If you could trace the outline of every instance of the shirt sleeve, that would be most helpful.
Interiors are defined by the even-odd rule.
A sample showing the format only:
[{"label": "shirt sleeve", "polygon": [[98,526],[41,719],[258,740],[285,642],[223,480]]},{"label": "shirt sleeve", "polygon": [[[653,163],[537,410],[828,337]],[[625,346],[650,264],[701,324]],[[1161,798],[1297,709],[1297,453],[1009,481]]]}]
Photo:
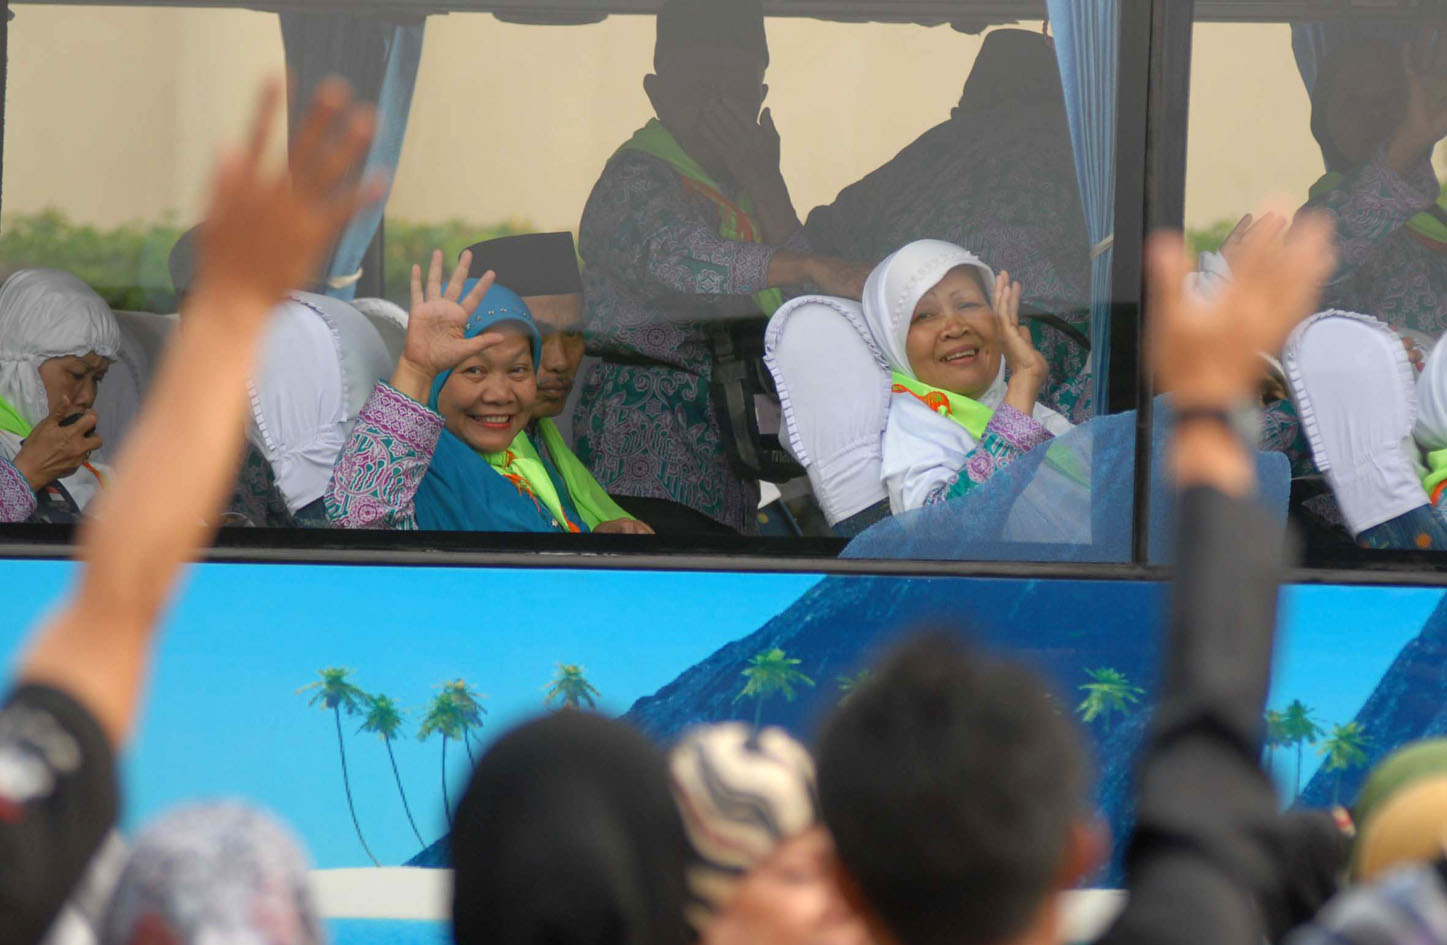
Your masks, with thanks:
[{"label": "shirt sleeve", "polygon": [[768,288],[767,273],[776,248],[764,244],[729,240],[720,235],[716,215],[700,214],[675,172],[666,165],[643,154],[625,154],[611,162],[591,195],[584,212],[579,233],[580,251],[588,266],[600,266],[642,298],[656,301],[677,295],[708,296],[751,295]]},{"label": "shirt sleeve", "polygon": [[11,692],[0,712],[0,925],[6,942],[31,943],[41,939],[80,880],[115,821],[118,808],[117,767],[111,746],[94,717],[66,693],[45,686],[23,685]]},{"label": "shirt sleeve", "polygon": [[354,429],[340,455],[324,500],[329,520],[338,528],[416,530],[415,494],[433,459],[444,426],[443,417],[384,383],[378,382],[359,414]]},{"label": "shirt sleeve", "polygon": [[1382,241],[1400,229],[1415,215],[1433,204],[1439,197],[1439,183],[1426,157],[1405,176],[1397,173],[1387,159],[1385,150],[1379,150],[1367,163],[1345,175],[1335,188],[1307,202],[1307,207],[1326,210],[1334,216],[1339,259],[1338,267],[1329,284],[1345,282],[1370,258]]},{"label": "shirt sleeve", "polygon": [[11,523],[24,522],[33,514],[37,506],[37,499],[24,476],[10,461],[0,459],[0,522]]},{"label": "shirt sleeve", "polygon": [[1283,546],[1282,531],[1251,502],[1230,498],[1211,489],[1196,488],[1181,496],[1173,606],[1157,708],[1148,730],[1139,765],[1136,822],[1126,852],[1128,906],[1101,941],[1105,945],[1170,942],[1180,945],[1259,945],[1265,935],[1261,904],[1280,895],[1281,877],[1271,848],[1278,822],[1275,792],[1260,764],[1263,712],[1269,684]]},{"label": "shirt sleeve", "polygon": [[1024,454],[1053,438],[1051,433],[1035,419],[1008,405],[1002,405],[995,413],[974,450],[969,455],[952,482],[944,483],[924,499],[927,505],[966,495]]}]

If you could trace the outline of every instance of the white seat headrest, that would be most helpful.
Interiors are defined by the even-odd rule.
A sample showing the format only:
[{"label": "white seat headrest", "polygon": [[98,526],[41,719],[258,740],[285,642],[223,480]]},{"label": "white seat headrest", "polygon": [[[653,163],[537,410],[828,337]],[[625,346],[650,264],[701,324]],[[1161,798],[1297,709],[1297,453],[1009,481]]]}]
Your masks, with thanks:
[{"label": "white seat headrest", "polygon": [[888,498],[881,478],[881,443],[888,416],[891,376],[885,360],[872,341],[858,302],[824,296],[805,296],[790,301],[772,316],[765,337],[765,360],[776,382],[784,418],[784,445],[805,468],[815,494],[830,524],[835,524]]}]

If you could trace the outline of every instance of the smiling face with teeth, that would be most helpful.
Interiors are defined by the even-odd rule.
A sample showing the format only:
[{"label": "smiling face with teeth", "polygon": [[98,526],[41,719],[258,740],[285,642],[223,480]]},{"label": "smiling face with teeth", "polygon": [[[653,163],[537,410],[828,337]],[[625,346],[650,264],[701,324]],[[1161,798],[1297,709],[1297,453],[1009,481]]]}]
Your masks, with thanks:
[{"label": "smiling face with teeth", "polygon": [[438,409],[449,431],[479,452],[499,452],[506,449],[529,421],[537,396],[531,338],[514,323],[503,322],[488,330],[503,335],[505,340],[462,362],[453,370],[438,395]]},{"label": "smiling face with teeth", "polygon": [[1003,354],[999,341],[998,321],[988,301],[981,272],[973,266],[960,266],[953,269],[919,299],[914,310],[906,342],[906,352],[916,378],[923,383],[970,397],[979,397],[987,391],[998,375]]}]

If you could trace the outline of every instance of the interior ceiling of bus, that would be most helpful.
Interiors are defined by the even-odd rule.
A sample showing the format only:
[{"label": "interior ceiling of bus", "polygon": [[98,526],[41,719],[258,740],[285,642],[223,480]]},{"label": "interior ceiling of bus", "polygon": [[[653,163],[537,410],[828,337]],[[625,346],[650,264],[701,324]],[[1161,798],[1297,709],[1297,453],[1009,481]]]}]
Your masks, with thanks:
[{"label": "interior ceiling of bus", "polygon": [[[564,25],[596,22],[611,14],[643,14],[655,12],[664,0],[266,0],[31,0],[47,4],[168,7],[236,7],[265,10],[302,9],[313,11],[331,10],[414,16],[418,14],[458,12],[490,12],[509,22]],[[810,17],[833,20],[951,24],[971,32],[996,24],[1045,18],[1045,0],[763,0],[768,15]],[[1425,15],[1430,11],[1441,11],[1438,0],[1195,0],[1197,20],[1302,20],[1360,16],[1384,17]]]}]

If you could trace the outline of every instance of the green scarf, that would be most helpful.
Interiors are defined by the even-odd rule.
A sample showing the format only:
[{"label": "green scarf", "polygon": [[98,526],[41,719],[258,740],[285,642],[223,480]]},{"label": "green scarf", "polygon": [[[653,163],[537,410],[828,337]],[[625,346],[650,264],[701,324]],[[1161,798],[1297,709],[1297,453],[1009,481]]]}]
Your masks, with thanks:
[{"label": "green scarf", "polygon": [[622,519],[633,519],[605,491],[586,467],[568,447],[561,433],[550,418],[543,418],[538,423],[540,435],[554,466],[561,476],[578,513],[590,530],[595,529],[600,523]]},{"label": "green scarf", "polygon": [[1447,480],[1447,449],[1427,452],[1425,459],[1428,470],[1423,479],[1424,488],[1435,505],[1439,497],[1436,492]]},{"label": "green scarf", "polygon": [[[657,118],[651,120],[619,149],[619,153],[630,150],[646,153],[667,163],[683,178],[686,186],[710,200],[718,208],[720,216],[719,232],[725,239],[737,242],[763,243],[762,235],[753,217],[754,208],[751,198],[745,192],[736,203],[725,196],[722,188],[707,171],[685,152],[675,138]],[[780,289],[765,289],[754,296],[765,315],[770,316],[782,305],[783,297]]]},{"label": "green scarf", "polygon": [[911,393],[937,413],[956,422],[966,429],[976,441],[980,440],[994,414],[992,409],[969,397],[950,391],[933,387],[896,371],[892,373],[894,393]]},{"label": "green scarf", "polygon": [[[1433,208],[1416,213],[1407,223],[1408,229],[1425,240],[1442,249],[1447,249],[1447,194],[1439,195],[1437,204]],[[1312,199],[1319,198],[1337,188],[1343,179],[1343,175],[1337,172],[1328,172],[1310,188],[1309,194]]]},{"label": "green scarf", "polygon": [[502,475],[515,483],[521,481],[550,512],[566,531],[579,532],[579,528],[567,518],[560,498],[546,467],[526,433],[521,431],[507,449],[501,452],[480,454],[486,462]]},{"label": "green scarf", "polygon": [[33,428],[13,406],[1,396],[0,398],[0,431],[11,433],[23,438],[29,435]]}]

